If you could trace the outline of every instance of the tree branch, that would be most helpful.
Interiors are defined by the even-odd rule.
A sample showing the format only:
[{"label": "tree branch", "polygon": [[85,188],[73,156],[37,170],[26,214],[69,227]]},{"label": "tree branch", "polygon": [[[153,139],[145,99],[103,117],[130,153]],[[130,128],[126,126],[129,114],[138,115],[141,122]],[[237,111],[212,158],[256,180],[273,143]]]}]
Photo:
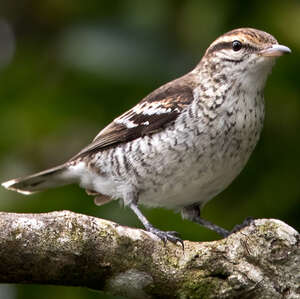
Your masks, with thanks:
[{"label": "tree branch", "polygon": [[225,239],[212,242],[193,242],[185,241],[185,250],[168,242],[166,246],[156,236],[142,230],[124,227],[112,222],[66,211],[41,214],[28,214],[0,213],[0,283],[32,283],[77,286],[83,286],[133,298],[300,298],[300,242],[299,233],[281,221],[261,219]]}]

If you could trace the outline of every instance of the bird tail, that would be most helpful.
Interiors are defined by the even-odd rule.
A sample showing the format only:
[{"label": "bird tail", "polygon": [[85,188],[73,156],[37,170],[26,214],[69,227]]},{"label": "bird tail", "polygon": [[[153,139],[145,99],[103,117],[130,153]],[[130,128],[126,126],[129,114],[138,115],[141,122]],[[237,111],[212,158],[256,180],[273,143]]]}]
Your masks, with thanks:
[{"label": "bird tail", "polygon": [[68,169],[69,169],[67,164],[63,164],[56,167],[48,169],[44,171],[24,177],[14,179],[4,182],[1,184],[4,188],[18,192],[27,195],[47,189],[65,185],[73,183],[76,180],[69,173]]}]

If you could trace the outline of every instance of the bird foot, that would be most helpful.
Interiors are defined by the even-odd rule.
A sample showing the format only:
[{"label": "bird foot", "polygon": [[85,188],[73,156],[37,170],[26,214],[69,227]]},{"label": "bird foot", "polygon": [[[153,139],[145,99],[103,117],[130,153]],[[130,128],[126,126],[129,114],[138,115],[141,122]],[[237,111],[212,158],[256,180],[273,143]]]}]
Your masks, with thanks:
[{"label": "bird foot", "polygon": [[252,223],[255,219],[251,217],[247,217],[241,224],[235,225],[233,229],[230,231],[229,235],[235,233],[248,226]]},{"label": "bird foot", "polygon": [[175,231],[162,231],[156,228],[151,226],[152,227],[147,228],[148,231],[154,234],[162,240],[165,245],[167,241],[169,241],[176,245],[178,241],[181,245],[184,250],[184,244],[182,239],[180,237],[179,239],[179,234]]}]

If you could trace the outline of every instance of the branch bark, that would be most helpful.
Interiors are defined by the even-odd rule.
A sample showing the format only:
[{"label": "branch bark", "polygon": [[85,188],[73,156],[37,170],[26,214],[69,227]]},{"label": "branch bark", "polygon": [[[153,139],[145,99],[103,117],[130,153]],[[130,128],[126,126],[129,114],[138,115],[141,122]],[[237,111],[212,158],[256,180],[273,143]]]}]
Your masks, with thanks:
[{"label": "branch bark", "polygon": [[185,251],[181,246],[167,243],[165,247],[161,240],[152,234],[139,229],[124,227],[112,222],[67,211],[42,214],[28,214],[0,213],[0,283],[31,283],[78,286],[101,290],[131,298],[285,298],[300,298],[300,234],[280,220],[257,219],[249,226],[225,239],[211,242],[193,242],[185,241]]}]

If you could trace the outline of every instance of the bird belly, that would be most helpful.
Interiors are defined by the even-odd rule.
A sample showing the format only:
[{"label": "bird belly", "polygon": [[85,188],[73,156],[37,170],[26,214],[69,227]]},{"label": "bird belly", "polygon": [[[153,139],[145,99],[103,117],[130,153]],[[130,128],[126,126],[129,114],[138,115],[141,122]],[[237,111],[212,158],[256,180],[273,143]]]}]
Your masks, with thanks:
[{"label": "bird belly", "polygon": [[[215,119],[213,125],[214,129],[198,127],[198,132],[202,132],[198,137],[194,128],[184,126],[184,131],[180,126],[176,132],[176,128],[151,137],[152,148],[148,150],[146,145],[142,146],[142,151],[156,153],[152,156],[145,155],[142,163],[136,163],[144,179],[139,182],[139,201],[146,205],[155,207],[178,208],[197,203],[202,205],[224,190],[239,174],[245,166],[258,140],[262,127],[263,111],[263,100],[260,99],[254,113],[248,113],[246,118],[244,111],[238,111],[233,119],[225,119],[221,117]],[[149,139],[143,142],[149,144]],[[147,171],[142,172],[143,166]]]},{"label": "bird belly", "polygon": [[164,180],[162,175],[161,179],[156,183],[159,188],[153,188],[153,182],[146,183],[143,189],[146,192],[141,192],[139,199],[142,204],[154,207],[179,208],[193,204],[198,203],[202,205],[224,190],[235,178],[240,173],[245,164],[240,161],[225,161],[219,160],[218,165],[216,160],[213,165],[205,158],[209,157],[204,157],[199,162],[191,167],[187,168],[183,165],[179,164],[176,167],[180,170],[174,169],[173,176],[169,176],[167,180]]},{"label": "bird belly", "polygon": [[237,111],[232,118],[225,119],[221,116],[215,119],[210,127],[203,123],[203,127],[177,123],[174,127],[170,127],[161,132],[139,138],[127,143],[121,144],[117,147],[98,153],[90,160],[85,181],[81,181],[82,186],[113,198],[120,198],[126,201],[130,192],[138,194],[139,203],[154,207],[179,208],[196,203],[202,204],[211,199],[226,188],[242,170],[247,162],[258,140],[262,126],[263,108],[254,110],[255,105],[253,105],[253,113],[244,117],[245,113]]},{"label": "bird belly", "polygon": [[[105,174],[91,177],[92,184],[91,188],[101,194],[108,195],[113,198],[120,198],[124,199],[128,193],[137,189],[139,202],[145,205],[153,207],[178,208],[196,203],[202,204],[211,199],[226,188],[242,170],[250,155],[249,149],[246,151],[239,149],[235,155],[231,154],[230,148],[236,153],[235,148],[230,144],[225,145],[223,151],[220,150],[220,146],[216,144],[204,149],[199,146],[175,145],[177,146],[164,146],[158,142],[156,147],[153,142],[151,150],[146,148],[149,143],[148,137],[135,142],[139,144],[135,144],[131,145],[130,150],[126,151],[127,144],[122,150],[119,148],[113,149],[111,153],[106,157],[102,156],[99,162]],[[210,136],[202,136],[202,140]],[[109,156],[115,159],[108,159]]]}]

